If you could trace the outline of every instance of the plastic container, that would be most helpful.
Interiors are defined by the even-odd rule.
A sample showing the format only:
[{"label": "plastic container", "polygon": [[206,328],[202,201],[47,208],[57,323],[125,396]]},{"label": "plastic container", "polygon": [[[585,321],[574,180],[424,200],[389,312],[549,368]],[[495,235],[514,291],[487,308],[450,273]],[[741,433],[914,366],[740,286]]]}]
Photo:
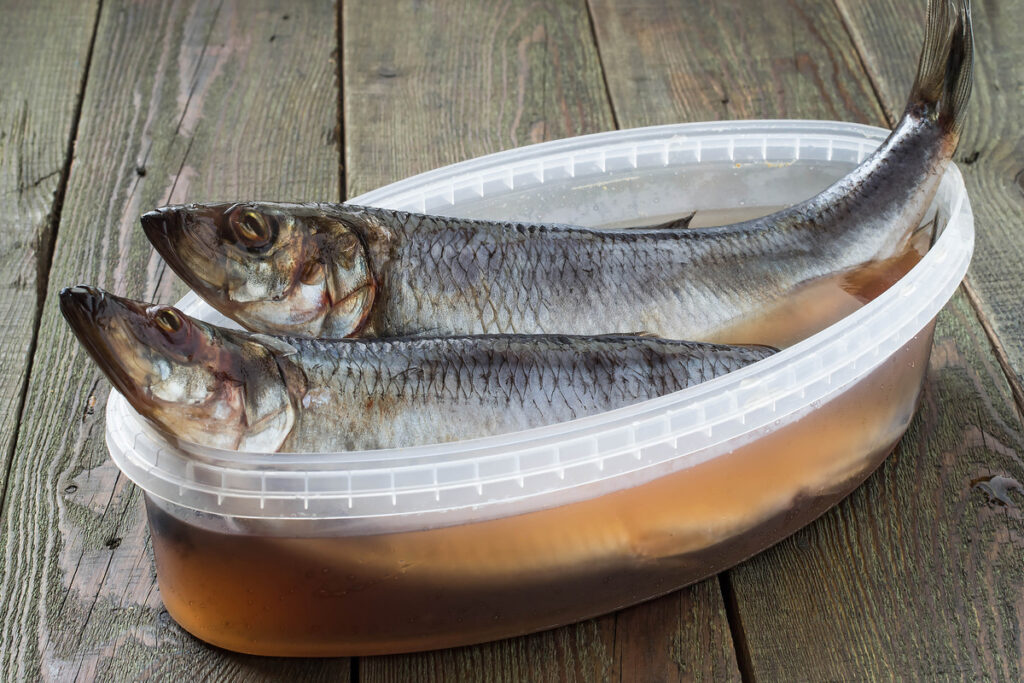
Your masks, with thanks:
[{"label": "plastic container", "polygon": [[[935,204],[942,233],[925,257],[883,295],[815,335],[757,364],[676,394],[573,422],[468,442],[381,451],[287,456],[212,450],[168,441],[136,415],[121,396],[113,394],[107,408],[107,442],[116,465],[145,492],[161,594],[170,615],[199,638],[232,650],[271,655],[353,655],[440,648],[506,637],[576,621],[648,599],[714,574],[775,543],[815,518],[855,488],[888,454],[910,423],[930,353],[933,320],[963,278],[973,249],[973,219],[960,174],[953,166],[945,175]],[[881,129],[842,123],[805,121],[753,121],[662,126],[579,137],[503,152],[409,178],[352,201],[425,212],[569,222],[588,225],[635,223],[697,209],[734,211],[794,202],[812,195],[859,163],[888,133]],[[190,294],[180,304],[185,311],[216,322],[224,320]]]}]

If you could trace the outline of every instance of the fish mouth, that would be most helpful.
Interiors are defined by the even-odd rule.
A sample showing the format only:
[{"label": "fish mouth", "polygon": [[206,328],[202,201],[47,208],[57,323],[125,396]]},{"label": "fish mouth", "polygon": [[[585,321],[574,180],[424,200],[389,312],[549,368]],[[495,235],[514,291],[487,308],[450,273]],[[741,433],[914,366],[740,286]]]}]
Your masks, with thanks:
[{"label": "fish mouth", "polygon": [[[211,205],[178,205],[161,207],[143,214],[140,218],[141,226],[149,241],[168,266],[197,293],[216,296],[225,283],[209,281],[197,270],[197,266],[207,262],[212,264],[223,260],[223,252],[218,250],[219,242],[216,225],[217,218],[232,204]],[[186,258],[186,252],[192,256]]]},{"label": "fish mouth", "polygon": [[183,216],[180,207],[162,207],[143,214],[140,219],[143,230],[152,245],[173,271],[195,289],[190,270],[177,252],[175,239],[183,233]]},{"label": "fish mouth", "polygon": [[64,288],[59,295],[59,307],[64,318],[81,344],[119,392],[135,402],[141,398],[141,392],[124,367],[125,354],[118,353],[109,334],[114,320],[128,314],[144,315],[144,307],[135,302],[111,295],[97,288],[85,285]]}]

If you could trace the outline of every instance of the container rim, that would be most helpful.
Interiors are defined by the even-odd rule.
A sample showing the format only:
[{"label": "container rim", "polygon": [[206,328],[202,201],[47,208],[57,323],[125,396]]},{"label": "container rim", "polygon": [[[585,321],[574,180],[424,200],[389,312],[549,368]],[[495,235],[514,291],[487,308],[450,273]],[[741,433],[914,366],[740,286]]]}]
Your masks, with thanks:
[{"label": "container rim", "polygon": [[[524,431],[459,442],[359,452],[266,454],[229,451],[176,441],[136,414],[122,396],[112,391],[107,408],[107,439],[112,458],[124,473],[147,492],[180,505],[207,512],[258,517],[367,517],[433,512],[500,503],[582,487],[665,465],[677,470],[703,462],[826,401],[864,376],[922,330],[952,295],[966,271],[973,248],[973,217],[960,171],[951,163],[938,190],[947,224],[931,249],[911,271],[876,299],[826,329],[760,362],[685,390],[593,416]],[[828,121],[756,120],[749,121],[675,124],[614,131],[559,140],[492,154],[420,174],[351,199],[350,203],[428,208],[428,196],[447,198],[451,206],[466,189],[483,196],[489,176],[501,177],[508,192],[542,182],[553,169],[568,169],[572,178],[600,174],[619,161],[640,169],[644,164],[669,166],[669,155],[686,152],[691,163],[703,163],[705,158],[735,160],[752,150],[751,162],[796,158],[811,148],[826,162],[841,158],[857,164],[891,132],[884,128]],[[188,306],[197,299],[190,293],[178,305]]]}]

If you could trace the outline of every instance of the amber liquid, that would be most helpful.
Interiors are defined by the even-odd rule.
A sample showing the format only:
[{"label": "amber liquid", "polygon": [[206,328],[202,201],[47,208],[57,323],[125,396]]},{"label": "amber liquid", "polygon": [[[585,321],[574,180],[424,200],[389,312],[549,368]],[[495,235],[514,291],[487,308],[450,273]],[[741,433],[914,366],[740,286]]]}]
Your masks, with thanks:
[{"label": "amber liquid", "polygon": [[[258,654],[303,656],[377,654],[448,647],[508,637],[576,621],[649,599],[715,574],[768,547],[813,520],[860,484],[882,461],[906,429],[913,414],[930,351],[931,325],[864,379],[807,414],[727,454],[637,486],[587,500],[520,515],[426,530],[353,536],[331,531],[329,522],[285,520],[260,532],[248,521],[229,529],[223,518],[198,514],[146,497],[162,598],[171,615],[195,636],[228,649]],[[844,317],[896,281],[917,262],[927,245],[916,245],[903,256],[805,285],[780,305],[718,334],[718,341],[788,345]],[[726,222],[750,216],[711,216],[710,222]],[[697,216],[692,225],[708,224],[708,217]]]},{"label": "amber liquid", "polygon": [[718,572],[770,546],[816,518],[852,490],[879,465],[907,427],[914,411],[931,345],[931,325],[862,381],[799,419],[726,455],[638,486],[588,500],[517,516],[420,531],[358,536],[323,536],[296,521],[294,535],[271,535],[212,528],[203,518],[147,497],[161,595],[170,614],[191,633],[215,645],[248,653],[297,656],[372,654],[448,647],[502,638],[576,621],[655,597]]}]

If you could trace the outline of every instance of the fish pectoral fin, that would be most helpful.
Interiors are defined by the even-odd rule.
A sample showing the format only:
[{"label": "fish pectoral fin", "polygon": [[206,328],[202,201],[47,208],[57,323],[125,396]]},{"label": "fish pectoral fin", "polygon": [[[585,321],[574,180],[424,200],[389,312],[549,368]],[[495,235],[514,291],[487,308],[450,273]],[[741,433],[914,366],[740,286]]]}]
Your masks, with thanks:
[{"label": "fish pectoral fin", "polygon": [[938,215],[934,215],[932,219],[921,224],[912,231],[910,236],[909,241],[915,248],[920,247],[922,251],[926,251],[932,247],[938,235],[937,231]]},{"label": "fish pectoral fin", "polygon": [[271,453],[276,452],[282,446],[294,423],[294,415],[287,411],[283,410],[262,418],[255,424],[250,426],[250,430],[241,437],[236,447],[237,450]]},{"label": "fish pectoral fin", "polygon": [[281,376],[285,384],[288,394],[293,405],[299,405],[302,399],[309,392],[309,381],[304,371],[298,366],[290,360],[284,357],[280,356],[275,358]]},{"label": "fish pectoral fin", "polygon": [[871,301],[885,291],[899,280],[917,264],[921,257],[916,250],[909,248],[902,253],[886,259],[875,261],[863,266],[852,269],[843,275],[840,286],[847,293],[864,302]]},{"label": "fish pectoral fin", "polygon": [[256,341],[270,349],[286,356],[297,353],[297,349],[289,343],[283,338],[257,333],[253,333],[250,338]]}]

